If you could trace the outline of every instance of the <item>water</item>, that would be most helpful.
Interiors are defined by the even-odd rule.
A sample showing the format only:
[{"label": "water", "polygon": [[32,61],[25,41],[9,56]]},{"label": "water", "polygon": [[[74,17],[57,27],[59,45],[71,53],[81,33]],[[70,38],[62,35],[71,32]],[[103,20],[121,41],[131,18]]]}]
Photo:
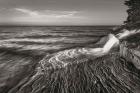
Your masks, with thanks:
[{"label": "water", "polygon": [[15,50],[19,52],[31,51],[32,54],[36,54],[40,55],[44,54],[48,52],[59,51],[66,49],[74,48],[79,47],[89,47],[87,46],[93,47],[96,42],[99,41],[100,38],[106,35],[110,32],[113,27],[114,26],[59,26],[61,27],[57,26],[37,27],[8,27],[4,26],[6,27],[0,27],[0,48],[3,49]]},{"label": "water", "polygon": [[[140,73],[131,63],[126,61],[125,59],[120,57],[119,51],[115,51],[111,52],[106,55],[98,57],[94,56],[96,52],[101,54],[100,50],[103,49],[108,52],[115,42],[118,42],[118,39],[113,36],[115,35],[109,36],[108,44],[107,42],[103,48],[102,41],[106,41],[106,39],[101,37],[108,35],[113,27],[114,26],[83,26],[71,27],[73,26],[61,27],[51,26],[49,27],[0,27],[0,93],[139,93],[140,89]],[[79,54],[80,51],[91,53],[88,51],[94,52],[94,54],[90,56]],[[98,41],[102,38],[100,43]],[[101,44],[102,45],[97,46],[97,44]],[[60,67],[64,66],[64,68]]]}]

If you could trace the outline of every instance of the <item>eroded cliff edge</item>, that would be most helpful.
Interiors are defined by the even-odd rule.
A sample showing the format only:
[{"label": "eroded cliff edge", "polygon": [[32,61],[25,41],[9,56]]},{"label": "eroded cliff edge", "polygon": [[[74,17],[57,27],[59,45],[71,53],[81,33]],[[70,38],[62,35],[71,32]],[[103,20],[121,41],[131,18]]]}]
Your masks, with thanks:
[{"label": "eroded cliff edge", "polygon": [[132,62],[137,69],[140,69],[140,0],[126,0],[124,4],[128,6],[128,11],[127,9],[128,16],[126,20],[125,22],[124,20],[124,25],[120,26],[120,28],[116,31],[124,29],[128,29],[130,32],[134,30],[137,30],[138,33],[133,35],[132,36],[127,38],[123,40],[122,41],[120,45],[120,55],[124,58],[130,62]]},{"label": "eroded cliff edge", "polygon": [[138,33],[124,40],[120,45],[120,55],[128,61],[134,64],[134,66],[138,69],[140,69],[140,33]]}]

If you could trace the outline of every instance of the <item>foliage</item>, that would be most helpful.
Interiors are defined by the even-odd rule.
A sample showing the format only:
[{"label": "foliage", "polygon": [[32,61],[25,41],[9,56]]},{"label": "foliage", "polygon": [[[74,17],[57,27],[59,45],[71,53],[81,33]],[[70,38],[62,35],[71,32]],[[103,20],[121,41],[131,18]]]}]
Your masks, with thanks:
[{"label": "foliage", "polygon": [[127,14],[128,12],[128,17],[126,21],[125,22],[126,25],[135,26],[139,27],[140,25],[140,0],[127,0],[126,2],[125,0],[125,5],[129,6],[128,7]]}]

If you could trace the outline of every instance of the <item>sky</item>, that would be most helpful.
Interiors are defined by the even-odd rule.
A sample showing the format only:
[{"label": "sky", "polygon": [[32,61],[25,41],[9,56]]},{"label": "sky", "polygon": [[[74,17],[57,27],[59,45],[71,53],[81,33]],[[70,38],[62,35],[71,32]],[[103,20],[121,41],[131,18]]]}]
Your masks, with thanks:
[{"label": "sky", "polygon": [[124,4],[124,1],[126,0],[0,0],[0,24],[7,24],[31,25],[119,25],[121,24],[126,20],[127,14],[126,12],[127,8]]}]

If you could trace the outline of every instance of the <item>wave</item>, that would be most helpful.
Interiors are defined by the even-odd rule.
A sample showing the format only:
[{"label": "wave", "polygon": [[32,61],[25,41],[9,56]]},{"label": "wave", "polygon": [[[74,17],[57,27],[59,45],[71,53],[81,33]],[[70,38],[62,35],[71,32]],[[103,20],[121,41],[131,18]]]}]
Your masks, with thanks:
[{"label": "wave", "polygon": [[[120,93],[124,92],[125,93],[129,93],[138,92],[139,90],[140,79],[139,78],[139,74],[133,66],[133,65],[128,62],[124,59],[120,57],[118,52],[114,53],[115,54],[109,53],[110,48],[111,50],[114,46],[119,44],[119,40],[113,35],[111,34],[110,33],[108,42],[102,47],[104,48],[79,48],[62,51],[55,53],[51,55],[48,55],[40,61],[40,66],[39,66],[36,74],[26,83],[22,86],[20,88],[17,93],[23,92],[25,93],[27,89],[29,93],[34,92],[38,92],[59,93],[109,93],[115,93],[119,92]],[[133,67],[135,71],[131,71]],[[129,68],[127,67],[132,66]]]},{"label": "wave", "polygon": [[[51,65],[54,69],[57,68],[62,68],[68,66],[66,65],[77,64],[84,62],[90,58],[94,59],[98,57],[100,57],[107,54],[114,46],[119,44],[119,40],[112,34],[109,35],[109,40],[107,42],[103,47],[104,48],[81,48],[73,49],[62,51],[59,52],[54,54],[50,57],[48,59],[48,54],[41,62],[41,64],[45,64],[43,63],[45,62],[49,64],[51,64]],[[51,68],[49,67],[48,67],[49,69]]]},{"label": "wave", "polygon": [[[128,64],[125,59],[121,58],[120,57],[118,52],[114,53],[115,54],[110,53],[110,51],[114,46],[119,44],[119,41],[114,35],[110,34],[109,37],[108,41],[106,43],[103,47],[95,48],[77,48],[61,50],[57,52],[50,54],[46,54],[46,56],[40,57],[42,58],[38,57],[25,56],[17,54],[7,53],[0,54],[0,59],[1,65],[0,69],[2,72],[2,79],[0,76],[0,86],[2,86],[2,88],[0,88],[0,92],[3,93],[47,93],[95,93],[93,92],[100,93],[115,93],[119,91],[121,93],[132,93],[138,91],[139,91],[140,80],[139,77],[139,72],[137,72],[135,68],[135,73],[133,70],[132,72],[132,67],[134,68],[132,64]],[[132,66],[129,68],[127,67]]]}]

